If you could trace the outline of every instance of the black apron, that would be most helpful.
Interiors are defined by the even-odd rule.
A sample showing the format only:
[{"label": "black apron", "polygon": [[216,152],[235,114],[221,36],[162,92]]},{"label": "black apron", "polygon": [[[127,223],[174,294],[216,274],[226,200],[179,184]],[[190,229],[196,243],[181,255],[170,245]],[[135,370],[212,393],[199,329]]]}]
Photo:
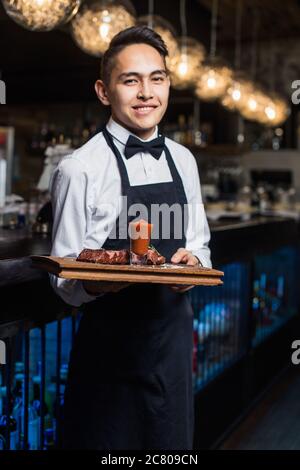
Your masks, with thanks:
[{"label": "black apron", "polygon": [[[193,315],[188,295],[173,292],[168,286],[155,284],[135,284],[116,293],[106,294],[85,305],[83,314],[71,353],[68,378],[65,395],[62,441],[63,447],[75,449],[119,450],[192,450],[194,421],[194,401],[192,381]],[[104,127],[103,134],[116,157],[121,177],[122,194],[128,196],[128,207],[133,203],[144,203],[149,209],[152,204],[186,204],[187,200],[181,179],[167,146],[165,152],[173,181],[169,182],[136,186],[130,186],[126,166],[108,131]],[[185,228],[180,239],[174,237],[174,227],[171,227],[171,237],[167,240],[160,239],[150,241],[169,261],[178,248],[185,247]],[[113,239],[108,237],[103,247],[107,249],[129,248],[129,239]],[[127,216],[126,227],[132,219]],[[120,215],[115,224],[120,225]]]}]

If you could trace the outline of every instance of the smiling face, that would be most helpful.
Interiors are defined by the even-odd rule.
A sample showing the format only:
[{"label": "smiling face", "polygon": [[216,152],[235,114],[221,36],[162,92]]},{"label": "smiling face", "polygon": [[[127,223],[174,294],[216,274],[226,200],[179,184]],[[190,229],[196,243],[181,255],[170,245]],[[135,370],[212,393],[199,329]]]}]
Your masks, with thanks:
[{"label": "smiling face", "polygon": [[124,47],[114,58],[114,66],[111,73],[109,84],[106,87],[102,80],[97,80],[95,87],[98,97],[104,105],[111,105],[111,110],[113,119],[120,124],[143,139],[150,137],[154,131],[156,126],[161,120],[167,108],[169,94],[170,82],[163,58],[155,48],[146,44],[135,44]]}]

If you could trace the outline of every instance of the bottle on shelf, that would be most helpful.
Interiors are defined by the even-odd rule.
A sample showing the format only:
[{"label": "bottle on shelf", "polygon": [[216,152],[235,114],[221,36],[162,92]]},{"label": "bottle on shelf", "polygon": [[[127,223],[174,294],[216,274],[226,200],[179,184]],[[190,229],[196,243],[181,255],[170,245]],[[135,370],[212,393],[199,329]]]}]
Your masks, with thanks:
[{"label": "bottle on shelf", "polygon": [[257,189],[257,193],[259,201],[259,208],[262,212],[269,209],[270,207],[270,203],[268,194],[266,190],[263,186],[258,186]]},{"label": "bottle on shelf", "polygon": [[186,137],[186,118],[184,114],[180,114],[178,117],[178,126],[177,130],[174,134],[174,140],[179,143],[185,145]]},{"label": "bottle on shelf", "polygon": [[0,451],[4,450],[5,448],[5,439],[0,433]]},{"label": "bottle on shelf", "polygon": [[45,450],[49,451],[50,450],[54,450],[55,448],[55,432],[53,428],[47,428],[45,431]]},{"label": "bottle on shelf", "polygon": [[[22,398],[24,375],[24,364],[20,362],[15,363],[13,382],[12,381],[12,387],[11,400],[9,404],[9,417],[10,439],[10,450],[16,450],[21,449],[22,442],[22,438],[18,421],[15,414],[15,410],[17,406],[20,408],[20,402]],[[0,402],[1,400],[0,421],[0,434],[2,437],[2,443],[5,443],[6,430],[7,420],[6,407],[4,407],[5,401],[7,398],[7,390],[6,386],[2,387],[0,388],[1,394]]]},{"label": "bottle on shelf", "polygon": [[40,130],[39,141],[39,148],[41,151],[42,152],[44,151],[47,145],[48,131],[49,133],[48,124],[45,122],[43,122]]},{"label": "bottle on shelf", "polygon": [[19,205],[19,209],[17,217],[17,228],[22,228],[26,226],[27,224],[27,223],[28,203],[20,203]]},{"label": "bottle on shelf", "polygon": [[74,148],[78,148],[81,144],[81,128],[79,122],[77,121],[74,126],[72,132],[72,145]]},{"label": "bottle on shelf", "polygon": [[89,139],[90,135],[90,131],[88,127],[87,126],[83,129],[82,134],[81,141],[81,145],[84,145]]},{"label": "bottle on shelf", "polygon": [[40,402],[41,394],[41,379],[40,375],[36,375],[35,377],[34,375],[32,379],[33,383],[33,399],[32,404],[37,413],[38,417],[39,416],[43,415],[46,420],[48,419],[49,412],[49,408],[45,400],[45,398],[41,407],[41,400]]},{"label": "bottle on shelf", "polygon": [[[18,450],[18,446],[17,441],[18,443],[17,434],[18,436],[17,429],[17,423],[13,416],[10,415],[9,418],[10,441],[10,450]],[[7,424],[8,418],[7,420],[7,415],[2,415],[0,418],[0,434],[2,437],[2,443],[4,443],[5,439]]]},{"label": "bottle on shelf", "polygon": [[187,128],[185,134],[185,145],[192,147],[195,143],[194,134],[194,120],[193,115],[190,115],[188,119],[188,123]]},{"label": "bottle on shelf", "polygon": [[255,279],[257,280],[254,280],[253,289],[252,310],[252,315],[253,313],[251,324],[251,336],[254,337],[257,331],[257,328],[259,324],[261,311],[260,310],[260,293],[259,280]]}]

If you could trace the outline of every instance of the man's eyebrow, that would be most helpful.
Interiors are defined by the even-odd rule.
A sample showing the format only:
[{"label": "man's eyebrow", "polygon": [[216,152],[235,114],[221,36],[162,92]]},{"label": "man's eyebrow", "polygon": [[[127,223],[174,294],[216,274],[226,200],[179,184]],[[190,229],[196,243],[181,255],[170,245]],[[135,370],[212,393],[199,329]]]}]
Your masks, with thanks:
[{"label": "man's eyebrow", "polygon": [[[139,77],[142,75],[137,72],[131,71],[127,72],[125,72],[119,75],[118,78],[118,79],[122,79],[127,77],[130,76],[134,76]],[[167,76],[167,70],[163,69],[159,69],[154,71],[149,75],[151,76],[155,74],[165,74],[163,75]]]}]

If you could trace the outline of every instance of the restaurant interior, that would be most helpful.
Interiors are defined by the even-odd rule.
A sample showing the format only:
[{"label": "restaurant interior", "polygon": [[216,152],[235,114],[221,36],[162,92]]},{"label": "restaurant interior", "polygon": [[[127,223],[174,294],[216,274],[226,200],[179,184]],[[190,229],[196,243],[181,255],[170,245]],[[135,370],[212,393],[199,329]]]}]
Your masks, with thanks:
[{"label": "restaurant interior", "polygon": [[300,353],[300,301],[297,278],[300,255],[300,40],[300,0],[43,0],[1,0],[0,5],[0,338],[5,353],[0,370],[0,450],[53,450],[60,446],[60,424],[70,352],[82,313],[80,309],[66,304],[53,291],[46,272],[32,266],[32,255],[49,256],[51,249],[52,216],[49,183],[52,172],[61,159],[83,145],[96,134],[109,118],[109,109],[101,105],[94,91],[94,83],[99,78],[101,58],[112,37],[123,29],[138,24],[148,25],[161,35],[169,50],[167,64],[171,79],[169,106],[159,128],[161,133],[188,148],[196,159],[203,201],[211,233],[210,246],[213,268],[224,272],[223,286],[195,286],[189,293],[194,315],[193,358],[193,377],[195,412],[194,449],[251,450],[300,450]]}]

